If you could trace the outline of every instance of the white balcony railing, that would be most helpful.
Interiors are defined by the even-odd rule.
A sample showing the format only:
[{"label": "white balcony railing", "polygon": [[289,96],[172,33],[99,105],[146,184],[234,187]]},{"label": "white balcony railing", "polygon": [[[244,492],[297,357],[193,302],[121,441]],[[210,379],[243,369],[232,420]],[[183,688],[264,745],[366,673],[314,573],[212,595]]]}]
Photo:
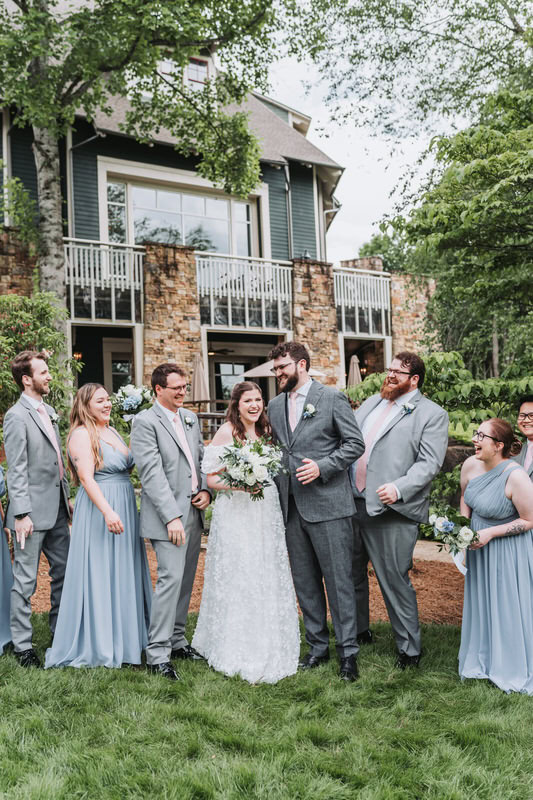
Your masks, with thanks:
[{"label": "white balcony railing", "polygon": [[272,261],[265,259],[224,255],[217,253],[196,252],[197,278],[202,323],[212,326],[220,326],[238,328],[270,328],[286,330],[291,328],[292,282],[292,266],[290,262]]},{"label": "white balcony railing", "polygon": [[390,273],[378,272],[348,268],[336,268],[334,272],[334,286],[338,328],[339,332],[360,335],[364,337],[381,337],[390,336],[391,328]]},{"label": "white balcony railing", "polygon": [[143,267],[144,247],[67,238],[64,241],[65,261],[65,278],[67,286],[67,300],[72,320],[84,321],[88,320],[95,321],[107,320],[113,322],[142,322]]}]

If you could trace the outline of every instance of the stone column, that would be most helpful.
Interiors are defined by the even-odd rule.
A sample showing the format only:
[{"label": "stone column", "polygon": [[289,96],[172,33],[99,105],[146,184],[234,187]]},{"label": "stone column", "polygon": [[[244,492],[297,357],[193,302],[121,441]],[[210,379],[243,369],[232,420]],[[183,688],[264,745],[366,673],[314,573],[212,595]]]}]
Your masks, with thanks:
[{"label": "stone column", "polygon": [[329,263],[305,259],[295,259],[293,263],[293,325],[294,339],[306,345],[311,355],[311,366],[325,373],[321,381],[327,384],[336,385],[339,381],[341,365],[334,293],[333,265]]},{"label": "stone column", "polygon": [[191,374],[193,359],[196,353],[201,353],[200,314],[196,275],[196,265],[194,251],[191,247],[147,244],[144,265],[144,383],[149,386],[151,373],[158,364],[168,361],[175,362]]},{"label": "stone column", "polygon": [[423,329],[426,313],[427,304],[435,290],[435,282],[433,278],[416,277],[412,275],[401,273],[391,273],[391,313],[393,346],[393,354],[405,350],[416,351],[420,349],[420,342],[423,336]]},{"label": "stone column", "polygon": [[33,287],[33,271],[35,267],[35,259],[30,256],[28,250],[17,241],[16,231],[4,227],[0,237],[0,295],[13,294],[24,296],[31,296]]}]

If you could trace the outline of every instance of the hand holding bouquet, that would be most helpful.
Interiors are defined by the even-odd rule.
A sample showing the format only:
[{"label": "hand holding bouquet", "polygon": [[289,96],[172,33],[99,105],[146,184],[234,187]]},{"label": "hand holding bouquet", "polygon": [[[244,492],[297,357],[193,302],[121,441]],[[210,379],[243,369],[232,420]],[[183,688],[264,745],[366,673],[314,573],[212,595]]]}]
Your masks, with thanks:
[{"label": "hand holding bouquet", "polygon": [[478,541],[478,534],[469,528],[469,520],[451,509],[448,509],[446,514],[440,514],[434,513],[429,516],[429,523],[433,528],[434,540],[438,543],[441,550],[446,547],[453,557],[464,551],[474,543]]},{"label": "hand holding bouquet", "polygon": [[225,447],[221,460],[225,467],[225,471],[220,475],[220,479],[228,486],[228,490],[235,489],[243,490],[250,494],[253,501],[264,499],[264,489],[276,475],[283,471],[282,464],[282,449],[263,436],[253,441],[248,439],[244,442],[234,438],[232,445]]}]

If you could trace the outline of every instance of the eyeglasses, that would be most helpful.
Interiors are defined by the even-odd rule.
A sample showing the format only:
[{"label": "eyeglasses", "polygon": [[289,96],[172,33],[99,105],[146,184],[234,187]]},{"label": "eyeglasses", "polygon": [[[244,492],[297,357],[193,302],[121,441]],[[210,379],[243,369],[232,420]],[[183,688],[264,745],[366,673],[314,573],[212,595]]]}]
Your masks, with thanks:
[{"label": "eyeglasses", "polygon": [[186,394],[190,391],[191,387],[190,384],[174,387],[168,386],[168,384],[166,388],[181,394]]},{"label": "eyeglasses", "polygon": [[472,439],[477,441],[479,442],[483,442],[485,438],[489,438],[496,442],[500,442],[502,441],[490,435],[484,433],[480,431],[476,431],[472,436]]},{"label": "eyeglasses", "polygon": [[532,422],[533,420],[533,412],[528,412],[530,413],[519,413],[517,418],[519,422],[527,421]]},{"label": "eyeglasses", "polygon": [[389,376],[400,375],[402,374],[411,376],[409,375],[413,374],[411,372],[394,369],[389,368],[385,370],[387,371],[386,372]]},{"label": "eyeglasses", "polygon": [[270,370],[272,374],[276,375],[280,372],[281,372],[287,367],[291,364],[296,364],[297,362],[293,360],[292,360],[285,363],[272,368]]}]

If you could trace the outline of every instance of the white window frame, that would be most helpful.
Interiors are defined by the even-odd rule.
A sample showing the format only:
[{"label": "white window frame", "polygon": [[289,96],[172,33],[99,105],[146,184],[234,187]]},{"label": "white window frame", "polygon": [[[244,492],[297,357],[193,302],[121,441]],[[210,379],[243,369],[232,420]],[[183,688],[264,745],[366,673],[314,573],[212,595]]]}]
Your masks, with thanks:
[{"label": "white window frame", "polygon": [[[193,84],[201,86],[205,86],[205,83],[211,79],[210,70],[210,59],[205,57],[197,56],[190,56],[188,63],[184,70],[184,83],[189,86]],[[193,79],[189,77],[189,66],[192,61],[202,62],[206,64],[207,70],[206,81],[200,81]]]},{"label": "white window frame", "polygon": [[103,337],[102,342],[103,372],[104,370],[104,384],[106,389],[110,395],[113,391],[112,372],[112,359],[113,353],[123,353],[130,357],[133,369],[133,374],[132,379],[135,379],[136,368],[135,361],[134,344],[131,339],[121,338]]},{"label": "white window frame", "polygon": [[[242,199],[221,192],[211,182],[192,171],[154,165],[102,156],[97,156],[100,241],[108,242],[107,183],[113,181],[138,184],[156,185],[177,191],[190,192],[199,192],[227,199],[233,202],[243,202]],[[252,257],[262,257],[271,260],[270,218],[269,213],[269,192],[267,184],[262,183],[247,197],[251,205],[252,245]],[[126,203],[126,223],[128,243],[133,245],[133,224],[127,198]],[[231,225],[231,247],[234,248],[234,229]],[[262,250],[260,250],[259,230],[262,236]]]}]

